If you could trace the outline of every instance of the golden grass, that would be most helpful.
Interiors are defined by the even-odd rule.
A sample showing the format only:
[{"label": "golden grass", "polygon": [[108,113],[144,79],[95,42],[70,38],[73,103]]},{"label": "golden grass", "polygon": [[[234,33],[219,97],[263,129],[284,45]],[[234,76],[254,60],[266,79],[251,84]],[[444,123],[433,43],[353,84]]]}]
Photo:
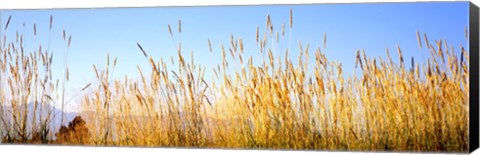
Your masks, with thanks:
[{"label": "golden grass", "polygon": [[[0,110],[1,128],[0,132],[3,142],[18,142],[45,143],[52,134],[49,128],[49,124],[51,120],[55,115],[52,110],[47,108],[49,104],[53,103],[54,92],[59,88],[52,79],[51,67],[53,54],[42,50],[41,44],[37,50],[26,54],[24,50],[21,38],[19,43],[17,38],[17,41],[8,43],[4,39],[0,52],[0,89]],[[34,108],[29,108],[27,103],[32,103]],[[23,39],[23,34],[19,36]],[[7,22],[6,30],[9,22]],[[7,20],[10,21],[11,17]]]},{"label": "golden grass", "polygon": [[[432,151],[464,152],[468,150],[468,114],[469,85],[468,53],[463,47],[460,56],[447,46],[446,40],[435,41],[435,45],[430,45],[425,33],[424,40],[430,56],[425,62],[416,63],[412,57],[410,66],[406,66],[402,51],[398,46],[398,61],[394,61],[387,48],[387,59],[367,57],[365,51],[357,51],[355,65],[359,74],[344,74],[341,63],[329,60],[319,48],[312,52],[300,42],[298,60],[295,65],[288,53],[290,49],[273,49],[276,39],[279,44],[278,31],[274,37],[274,30],[268,14],[266,31],[271,31],[269,36],[265,31],[262,39],[257,26],[255,39],[259,49],[257,54],[262,55],[261,64],[255,64],[250,56],[244,55],[244,41],[231,35],[230,47],[221,44],[221,53],[212,50],[212,43],[208,38],[209,54],[222,54],[222,62],[211,68],[213,78],[209,81],[205,75],[207,68],[194,62],[193,55],[190,60],[185,59],[180,41],[176,57],[172,57],[170,66],[163,59],[155,60],[137,43],[140,50],[145,57],[145,62],[150,64],[151,70],[143,71],[138,67],[139,80],[128,78],[111,80],[110,70],[115,68],[116,58],[112,65],[108,56],[106,69],[100,70],[93,64],[97,82],[88,84],[82,90],[92,91],[83,97],[82,106],[89,133],[88,141],[82,144],[99,145],[231,148],[355,150]],[[3,44],[0,54],[0,88],[0,105],[13,105],[8,109],[1,109],[0,134],[5,137],[21,138],[25,142],[34,137],[26,131],[26,126],[31,126],[33,134],[44,128],[51,116],[38,122],[28,123],[25,108],[16,106],[31,101],[45,104],[52,103],[52,97],[58,89],[51,80],[51,53],[39,51],[26,56],[18,50],[18,43]],[[293,15],[290,9],[290,39],[293,23]],[[417,39],[421,49],[423,44],[417,30]],[[168,31],[173,39],[172,27],[168,24]],[[179,19],[177,32],[181,33],[181,23]],[[325,33],[323,45],[325,50],[327,37]],[[281,33],[283,39],[285,28],[283,23]],[[52,138],[51,133],[44,142]],[[227,49],[232,57],[227,57]]]}]

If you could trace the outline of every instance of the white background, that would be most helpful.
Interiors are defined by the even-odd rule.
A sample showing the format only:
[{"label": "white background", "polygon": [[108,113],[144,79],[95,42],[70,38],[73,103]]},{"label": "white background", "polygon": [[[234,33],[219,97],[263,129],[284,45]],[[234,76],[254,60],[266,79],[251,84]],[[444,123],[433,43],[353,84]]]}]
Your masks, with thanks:
[{"label": "white background", "polygon": [[[166,1],[144,0],[0,0],[0,9],[39,9],[62,8],[88,8],[111,7],[134,7],[157,6],[194,6],[217,5],[236,5],[275,4],[292,4],[325,3],[353,3],[376,2],[410,2],[429,1],[427,0],[233,0],[229,1],[211,0],[170,0]],[[226,154],[230,155],[239,154],[245,155],[266,154],[296,154],[300,155],[319,154],[341,154],[345,155],[350,154],[412,154],[410,153],[375,153],[353,152],[336,152],[314,151],[284,151],[262,150],[231,150],[209,149],[185,149],[163,148],[137,148],[99,147],[64,146],[50,146],[28,145],[0,145],[0,155],[9,154],[46,154],[53,155],[57,154],[68,155],[97,155],[113,154],[117,155],[146,154],[195,154],[222,155]],[[471,0],[478,6],[480,0]],[[480,154],[478,150],[473,154]],[[447,1],[445,0],[434,0],[437,1]]]}]

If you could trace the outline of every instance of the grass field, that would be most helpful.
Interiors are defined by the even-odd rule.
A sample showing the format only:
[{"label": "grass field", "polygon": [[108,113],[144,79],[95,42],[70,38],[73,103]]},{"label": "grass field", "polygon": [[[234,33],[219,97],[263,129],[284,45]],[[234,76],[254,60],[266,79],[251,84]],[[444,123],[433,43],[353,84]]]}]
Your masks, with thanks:
[{"label": "grass field", "polygon": [[[266,29],[258,28],[255,37],[258,53],[262,58],[262,63],[256,65],[252,60],[252,56],[245,56],[243,39],[231,36],[230,45],[215,45],[208,40],[209,51],[200,51],[208,54],[221,52],[223,62],[212,68],[207,68],[191,59],[186,59],[187,52],[182,50],[182,42],[176,42],[178,56],[154,60],[139,42],[137,54],[145,56],[145,63],[150,64],[152,70],[137,70],[141,78],[111,79],[112,70],[116,68],[117,59],[108,57],[106,61],[107,68],[97,68],[94,64],[91,71],[96,73],[97,82],[86,85],[81,91],[88,90],[81,102],[83,111],[78,118],[59,131],[51,128],[52,117],[59,117],[48,108],[50,103],[63,103],[64,84],[53,79],[58,78],[68,81],[70,71],[65,64],[65,77],[51,77],[53,52],[45,50],[46,45],[40,46],[38,50],[24,51],[22,41],[23,35],[2,37],[0,56],[0,132],[2,143],[59,144],[115,146],[180,147],[211,148],[278,149],[336,150],[466,152],[468,148],[469,72],[469,52],[462,47],[460,52],[454,52],[453,47],[444,40],[428,40],[427,35],[416,32],[419,47],[428,50],[426,61],[416,62],[414,58],[403,58],[401,47],[386,50],[388,57],[369,57],[365,51],[359,50],[356,55],[346,55],[356,58],[356,74],[345,74],[342,69],[342,62],[331,61],[325,55],[324,48],[327,44],[327,34],[323,39],[324,47],[313,48],[307,43],[299,42],[297,47],[290,49],[273,49],[271,44],[287,44],[277,38],[288,38],[294,26],[294,20],[291,11],[290,18],[283,26],[272,25],[268,15]],[[173,36],[181,34],[181,21],[168,26],[168,32]],[[66,49],[70,46],[71,37],[63,32]],[[214,51],[210,46],[222,46],[222,51]],[[7,30],[13,29],[7,23],[0,28]],[[300,55],[291,55],[291,50],[300,50]],[[26,103],[33,103],[35,108],[29,108]],[[215,74],[211,75],[204,74],[207,70]]]}]

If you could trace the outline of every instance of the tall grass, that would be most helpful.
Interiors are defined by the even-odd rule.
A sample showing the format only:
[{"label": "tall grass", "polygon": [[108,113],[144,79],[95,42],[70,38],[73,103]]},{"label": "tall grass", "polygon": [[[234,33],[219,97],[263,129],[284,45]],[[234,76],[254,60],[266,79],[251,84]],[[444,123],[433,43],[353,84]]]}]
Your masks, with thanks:
[{"label": "tall grass", "polygon": [[[197,51],[221,56],[222,62],[209,69],[195,61],[192,52],[189,61],[180,41],[175,43],[178,54],[167,62],[162,58],[156,61],[138,42],[139,53],[150,66],[150,70],[137,69],[141,79],[112,79],[111,74],[117,63],[107,56],[106,67],[102,69],[92,66],[98,81],[84,87],[91,92],[84,96],[82,102],[83,113],[90,135],[80,143],[94,145],[190,147],[231,148],[355,150],[434,151],[464,152],[468,150],[468,112],[469,86],[468,51],[454,52],[453,48],[444,40],[429,42],[425,34],[423,38],[417,33],[418,47],[427,49],[429,56],[425,61],[417,62],[404,58],[400,46],[396,50],[396,58],[392,56],[387,48],[387,58],[371,58],[362,50],[357,51],[355,74],[344,74],[342,63],[329,60],[325,55],[327,36],[324,34],[323,47],[312,51],[308,44],[298,43],[298,55],[291,57],[293,21],[293,14],[290,10],[289,28],[282,25],[281,31],[275,31],[269,15],[264,33],[257,27],[255,38],[261,62],[257,63],[245,52],[243,39],[231,36],[230,45],[220,45],[221,51],[212,50],[213,43],[208,39],[209,51]],[[23,58],[23,51],[19,53],[13,42],[2,46],[0,83],[2,104],[12,103],[12,111],[2,109],[2,134],[28,139],[20,122],[28,113],[13,105],[26,102],[28,98],[19,96],[25,92],[40,96],[39,102],[47,104],[52,102],[43,98],[56,90],[47,73],[44,78],[35,76],[37,72],[44,71],[50,72],[49,61],[43,61],[43,70],[34,70],[38,60],[51,60],[51,54],[39,52]],[[167,25],[170,36],[181,35],[181,20],[178,21],[178,31],[172,32],[172,25]],[[50,85],[38,88],[29,81],[44,81]],[[278,47],[284,40],[289,45],[283,49]],[[285,31],[289,31],[291,35],[285,35]],[[213,75],[206,75],[210,70]]]},{"label": "tall grass", "polygon": [[[54,103],[55,98],[58,87],[52,76],[52,65],[53,53],[48,51],[41,45],[36,49],[28,53],[24,47],[23,34],[16,30],[16,35],[14,40],[8,41],[6,35],[3,36],[0,51],[0,89],[0,125],[0,135],[2,138],[2,142],[14,142],[23,143],[27,142],[34,143],[47,143],[52,136],[50,122],[55,115],[49,105]],[[5,26],[4,33],[7,29],[11,19],[11,15]],[[36,25],[34,24],[33,28],[36,38]]]}]

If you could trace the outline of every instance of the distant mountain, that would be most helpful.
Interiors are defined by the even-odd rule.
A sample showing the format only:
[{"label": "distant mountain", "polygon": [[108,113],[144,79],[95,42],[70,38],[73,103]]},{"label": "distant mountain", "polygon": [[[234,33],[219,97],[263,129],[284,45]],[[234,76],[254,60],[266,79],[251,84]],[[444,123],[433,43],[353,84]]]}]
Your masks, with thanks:
[{"label": "distant mountain", "polygon": [[[27,121],[32,122],[33,122],[34,117],[34,113],[36,114],[35,118],[37,123],[41,122],[40,121],[40,117],[45,118],[49,115],[47,114],[50,113],[51,117],[52,117],[49,124],[50,130],[51,132],[55,133],[61,127],[62,115],[62,113],[65,117],[64,121],[64,125],[68,125],[69,121],[73,120],[74,117],[78,115],[78,113],[70,112],[64,112],[61,110],[50,104],[46,104],[38,103],[36,108],[34,102],[31,102],[27,104],[28,117]],[[9,106],[5,106],[2,108],[7,111],[11,111],[13,107]],[[21,109],[23,112],[24,106],[25,105],[17,105],[17,108]],[[27,127],[28,131],[32,127]],[[11,114],[10,114],[6,116],[11,116]],[[6,118],[9,119],[14,119],[12,118]],[[26,123],[29,124],[33,124],[31,123]]]}]

